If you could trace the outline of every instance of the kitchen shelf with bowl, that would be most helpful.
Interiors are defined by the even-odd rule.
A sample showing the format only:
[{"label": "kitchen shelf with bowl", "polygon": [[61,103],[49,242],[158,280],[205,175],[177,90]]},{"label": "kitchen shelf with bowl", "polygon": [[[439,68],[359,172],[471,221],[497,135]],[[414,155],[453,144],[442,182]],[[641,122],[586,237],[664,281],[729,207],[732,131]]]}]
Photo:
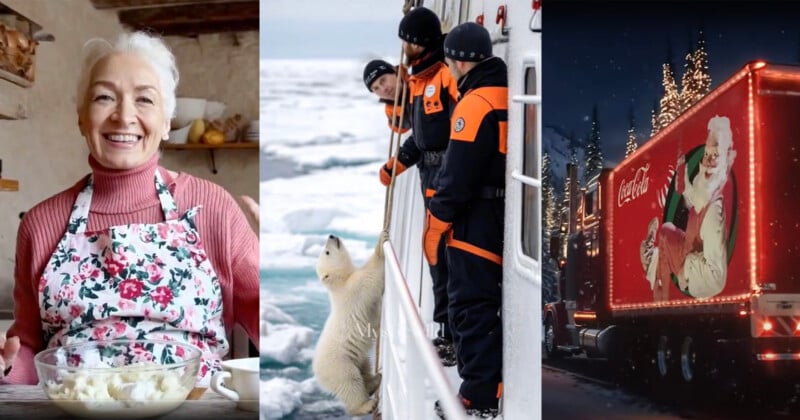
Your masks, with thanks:
[{"label": "kitchen shelf with bowl", "polygon": [[211,170],[213,174],[219,173],[216,167],[215,152],[217,150],[257,150],[259,147],[259,143],[252,141],[239,141],[237,142],[227,142],[219,144],[193,143],[178,143],[162,142],[160,148],[163,150],[178,150],[195,151],[208,150],[211,160]]},{"label": "kitchen shelf with bowl", "polygon": [[225,118],[226,104],[204,98],[178,97],[176,101],[176,109],[169,134],[169,140],[161,143],[161,150],[187,150],[191,151],[208,150],[211,160],[211,170],[213,174],[217,174],[215,155],[215,150],[257,150],[259,146],[259,128],[258,119],[246,123],[240,113]]},{"label": "kitchen shelf with bowl", "polygon": [[220,144],[192,143],[179,143],[161,142],[161,149],[178,150],[207,150],[230,149],[259,149],[259,142],[240,141],[238,142],[227,142]]}]

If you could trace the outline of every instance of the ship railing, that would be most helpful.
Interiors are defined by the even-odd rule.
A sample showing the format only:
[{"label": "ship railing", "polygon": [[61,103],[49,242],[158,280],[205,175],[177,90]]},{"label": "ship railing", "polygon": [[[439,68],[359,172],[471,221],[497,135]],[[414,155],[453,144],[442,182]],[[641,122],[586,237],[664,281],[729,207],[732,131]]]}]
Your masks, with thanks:
[{"label": "ship railing", "polygon": [[383,300],[381,326],[379,335],[378,360],[383,377],[380,395],[380,415],[382,420],[434,419],[434,405],[437,400],[448,420],[467,420],[465,412],[431,342],[430,321],[426,322],[420,314],[432,312],[432,291],[429,274],[421,251],[421,239],[424,211],[416,168],[412,167],[396,180],[390,229],[390,240],[383,244],[386,257],[385,293]]}]

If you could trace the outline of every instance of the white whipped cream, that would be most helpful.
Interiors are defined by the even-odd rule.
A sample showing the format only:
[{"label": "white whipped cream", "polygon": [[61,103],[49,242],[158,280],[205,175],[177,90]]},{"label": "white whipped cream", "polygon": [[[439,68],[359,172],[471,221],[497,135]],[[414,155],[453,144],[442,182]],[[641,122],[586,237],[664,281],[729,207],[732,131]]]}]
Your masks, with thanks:
[{"label": "white whipped cream", "polygon": [[[182,385],[180,371],[157,371],[139,370],[144,365],[132,365],[125,369],[106,373],[96,371],[68,373],[60,375],[63,381],[59,384],[51,380],[44,386],[49,397],[69,412],[83,416],[112,411],[116,412],[123,409],[138,409],[149,411],[155,409],[168,411],[177,407],[184,401],[193,384],[188,386]],[[146,363],[144,367],[155,366]]]}]

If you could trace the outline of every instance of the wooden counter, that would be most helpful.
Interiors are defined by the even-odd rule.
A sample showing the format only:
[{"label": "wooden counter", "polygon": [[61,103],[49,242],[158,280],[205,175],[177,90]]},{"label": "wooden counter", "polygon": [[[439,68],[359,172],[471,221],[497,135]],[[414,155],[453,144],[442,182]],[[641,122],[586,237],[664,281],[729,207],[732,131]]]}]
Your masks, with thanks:
[{"label": "wooden counter", "polygon": [[[73,419],[72,416],[62,411],[49,400],[39,386],[29,385],[0,385],[0,419],[25,419],[60,420]],[[236,407],[236,403],[208,389],[201,399],[186,402],[174,411],[155,418],[167,420],[203,420],[207,419],[236,420],[259,420],[259,413],[240,410]]]}]

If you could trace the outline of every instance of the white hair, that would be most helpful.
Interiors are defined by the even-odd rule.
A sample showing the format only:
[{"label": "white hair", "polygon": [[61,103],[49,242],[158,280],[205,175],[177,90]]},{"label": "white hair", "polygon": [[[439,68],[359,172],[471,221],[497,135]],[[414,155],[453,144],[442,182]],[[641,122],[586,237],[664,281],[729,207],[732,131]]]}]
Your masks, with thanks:
[{"label": "white hair", "polygon": [[160,89],[165,117],[169,121],[174,115],[176,104],[176,90],[179,80],[179,75],[174,56],[162,39],[144,32],[121,33],[114,45],[103,39],[99,38],[91,39],[84,44],[83,51],[84,60],[78,79],[76,100],[78,110],[82,109],[86,101],[92,71],[97,62],[113,53],[133,53],[139,55],[152,67],[160,82]]},{"label": "white hair", "polygon": [[712,134],[718,142],[718,148],[717,165],[713,172],[711,179],[706,179],[703,173],[706,167],[703,160],[700,161],[700,171],[689,186],[688,177],[687,180],[687,188],[684,196],[699,213],[708,203],[714,193],[724,186],[728,179],[728,167],[735,156],[735,152],[731,152],[732,146],[732,132],[730,126],[730,121],[728,117],[715,116],[709,120],[707,128],[709,133],[709,139]]},{"label": "white hair", "polygon": [[726,152],[732,148],[732,134],[730,126],[730,121],[728,117],[715,116],[709,120],[707,130],[714,134],[719,144],[718,146],[720,150],[724,150]]}]

